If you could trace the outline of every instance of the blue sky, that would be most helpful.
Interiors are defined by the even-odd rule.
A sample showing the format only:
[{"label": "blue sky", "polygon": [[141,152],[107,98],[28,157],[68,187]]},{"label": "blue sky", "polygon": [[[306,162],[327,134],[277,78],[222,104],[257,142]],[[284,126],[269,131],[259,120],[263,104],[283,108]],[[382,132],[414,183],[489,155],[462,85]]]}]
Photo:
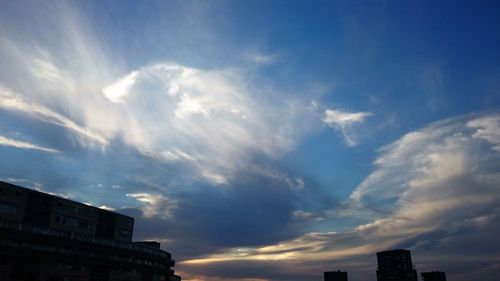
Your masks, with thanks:
[{"label": "blue sky", "polygon": [[371,1],[360,3],[347,1],[24,1],[3,1],[0,5],[0,179],[131,215],[136,219],[135,239],[157,239],[177,259],[176,270],[187,280],[320,280],[324,270],[347,269],[352,280],[374,280],[377,251],[398,248],[411,249],[418,271],[445,270],[451,280],[494,279],[500,269],[498,232],[500,189],[500,57],[499,4],[492,1]]}]

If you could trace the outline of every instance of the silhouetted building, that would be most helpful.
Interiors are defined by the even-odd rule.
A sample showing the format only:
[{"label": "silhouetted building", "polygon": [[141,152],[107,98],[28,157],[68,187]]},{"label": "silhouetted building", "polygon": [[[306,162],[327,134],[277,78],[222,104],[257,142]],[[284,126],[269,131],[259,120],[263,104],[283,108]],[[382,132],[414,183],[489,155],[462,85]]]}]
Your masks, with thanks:
[{"label": "silhouetted building", "polygon": [[31,280],[44,281],[156,281],[180,280],[171,268],[175,263],[168,252],[161,250],[159,242],[132,242],[134,218],[93,207],[73,201],[0,181],[0,280],[5,281]]},{"label": "silhouetted building", "polygon": [[409,250],[405,250],[399,249],[400,250],[395,250],[379,252],[377,254],[378,269],[377,272],[377,281],[417,281],[417,273],[413,266],[411,258],[411,254]]},{"label": "silhouetted building", "polygon": [[347,272],[335,271],[330,271],[328,272],[324,272],[324,281],[348,281],[348,277]]},{"label": "silhouetted building", "polygon": [[168,281],[181,281],[181,277],[176,275],[173,275],[169,277]]},{"label": "silhouetted building", "polygon": [[423,281],[446,281],[446,277],[445,272],[435,271],[431,272],[425,272],[421,273],[421,275],[423,279]]}]

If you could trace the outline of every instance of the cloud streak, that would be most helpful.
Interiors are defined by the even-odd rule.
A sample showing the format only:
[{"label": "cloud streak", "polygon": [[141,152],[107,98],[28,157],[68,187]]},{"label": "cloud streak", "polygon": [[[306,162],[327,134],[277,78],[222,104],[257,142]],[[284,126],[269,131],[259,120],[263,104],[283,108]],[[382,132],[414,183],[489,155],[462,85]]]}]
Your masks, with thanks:
[{"label": "cloud streak", "polygon": [[137,82],[139,72],[134,71],[133,72],[112,84],[103,88],[103,92],[106,98],[113,102],[123,102],[123,100],[129,92],[131,87]]},{"label": "cloud streak", "polygon": [[125,196],[133,198],[142,203],[142,208],[143,216],[147,218],[157,217],[165,219],[169,219],[172,218],[173,212],[177,207],[177,202],[166,197],[160,194],[154,194],[142,192],[143,193],[130,193]]},{"label": "cloud streak", "polygon": [[17,148],[22,149],[36,150],[46,152],[52,153],[56,153],[59,152],[58,150],[41,146],[31,143],[23,141],[16,140],[2,136],[0,136],[0,145],[4,146],[8,146]]},{"label": "cloud streak", "polygon": [[[108,141],[101,135],[87,128],[78,125],[70,119],[46,107],[26,101],[22,96],[11,91],[0,84],[0,108],[8,111],[22,113],[28,115],[41,121],[63,127],[74,133],[80,137],[103,146],[107,145]],[[85,143],[82,139],[82,143]]]},{"label": "cloud streak", "polygon": [[369,112],[349,112],[340,110],[332,109],[327,109],[324,113],[323,122],[329,126],[337,129],[343,136],[345,141],[348,146],[353,146],[357,145],[357,140],[352,128],[355,124],[364,122],[366,118],[373,114]]}]

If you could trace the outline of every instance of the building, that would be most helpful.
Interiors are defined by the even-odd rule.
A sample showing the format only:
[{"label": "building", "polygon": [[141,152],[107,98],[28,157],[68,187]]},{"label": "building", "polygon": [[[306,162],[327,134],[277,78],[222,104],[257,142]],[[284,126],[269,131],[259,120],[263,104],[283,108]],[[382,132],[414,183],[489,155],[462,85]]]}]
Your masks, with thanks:
[{"label": "building", "polygon": [[411,258],[411,254],[409,250],[405,250],[399,249],[400,250],[395,250],[379,252],[377,254],[378,269],[377,270],[377,281],[418,281],[417,273],[413,266]]},{"label": "building", "polygon": [[425,272],[421,273],[421,274],[423,281],[446,281],[446,276],[445,272],[435,271],[431,272]]},{"label": "building", "polygon": [[173,275],[169,277],[168,281],[181,281],[181,277],[177,275]]},{"label": "building", "polygon": [[180,280],[171,268],[175,263],[170,254],[160,249],[160,244],[156,242],[132,242],[134,218],[93,207],[73,201],[0,181],[0,280],[7,281],[35,280],[40,281],[119,281],[157,281]]},{"label": "building", "polygon": [[335,271],[330,271],[328,272],[324,272],[324,281],[348,281],[348,277],[347,272]]}]

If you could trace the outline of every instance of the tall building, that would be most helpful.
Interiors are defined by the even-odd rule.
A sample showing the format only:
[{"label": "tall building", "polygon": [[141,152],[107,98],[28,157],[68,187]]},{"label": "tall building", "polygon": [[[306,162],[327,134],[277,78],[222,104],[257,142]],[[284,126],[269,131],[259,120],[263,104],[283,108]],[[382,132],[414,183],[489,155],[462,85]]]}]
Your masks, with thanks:
[{"label": "tall building", "polygon": [[417,281],[417,273],[413,266],[411,258],[411,254],[409,250],[405,250],[399,249],[400,250],[395,250],[379,252],[377,254],[378,269],[377,272],[377,281]]},{"label": "tall building", "polygon": [[328,272],[324,272],[324,281],[348,281],[348,277],[347,272],[335,271],[330,271]]},{"label": "tall building", "polygon": [[54,281],[155,281],[181,280],[171,268],[175,263],[168,252],[161,250],[159,243],[150,241],[142,242],[132,242],[134,218],[93,207],[73,201],[0,181],[0,281],[23,281],[27,280]]},{"label": "tall building", "polygon": [[425,272],[421,273],[421,275],[423,279],[423,281],[446,281],[446,276],[445,272],[435,271],[431,272]]}]

